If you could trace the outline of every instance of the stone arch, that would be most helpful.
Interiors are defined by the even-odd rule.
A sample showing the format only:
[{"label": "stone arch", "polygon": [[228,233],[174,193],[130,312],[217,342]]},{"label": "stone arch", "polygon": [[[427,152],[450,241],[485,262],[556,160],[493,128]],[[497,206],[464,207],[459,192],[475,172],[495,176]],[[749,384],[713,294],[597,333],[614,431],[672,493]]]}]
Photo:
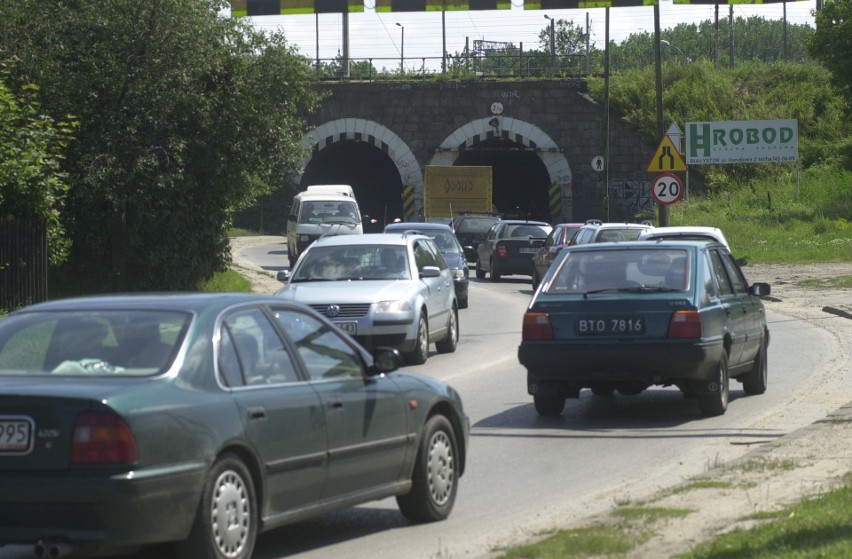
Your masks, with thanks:
[{"label": "stone arch", "polygon": [[[452,165],[461,152],[487,139],[499,137],[514,141],[524,146],[535,150],[548,171],[551,186],[557,188],[561,203],[561,221],[573,221],[573,196],[572,173],[567,160],[561,150],[549,135],[533,124],[510,117],[494,116],[472,121],[460,127],[445,138],[428,164],[433,165]],[[422,208],[423,194],[422,189],[416,192],[418,206]]]},{"label": "stone arch", "polygon": [[[361,118],[343,118],[324,123],[310,131],[301,139],[300,144],[311,152],[301,161],[300,169],[304,170],[314,153],[336,142],[354,140],[369,142],[387,155],[393,162],[399,172],[402,181],[403,193],[407,189],[423,193],[423,175],[415,156],[409,147],[399,136],[379,123]],[[297,185],[301,183],[302,173],[298,173],[292,178]],[[406,208],[406,213],[413,212],[412,208]]]}]

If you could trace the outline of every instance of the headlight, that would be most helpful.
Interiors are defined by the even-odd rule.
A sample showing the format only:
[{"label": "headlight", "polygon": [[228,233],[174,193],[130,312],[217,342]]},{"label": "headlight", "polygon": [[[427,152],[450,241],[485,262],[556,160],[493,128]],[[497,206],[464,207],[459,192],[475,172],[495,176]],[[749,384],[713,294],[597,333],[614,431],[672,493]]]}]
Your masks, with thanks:
[{"label": "headlight", "polygon": [[396,301],[383,301],[378,303],[376,307],[376,313],[388,313],[411,312],[412,308],[410,302],[406,301],[394,300]]}]

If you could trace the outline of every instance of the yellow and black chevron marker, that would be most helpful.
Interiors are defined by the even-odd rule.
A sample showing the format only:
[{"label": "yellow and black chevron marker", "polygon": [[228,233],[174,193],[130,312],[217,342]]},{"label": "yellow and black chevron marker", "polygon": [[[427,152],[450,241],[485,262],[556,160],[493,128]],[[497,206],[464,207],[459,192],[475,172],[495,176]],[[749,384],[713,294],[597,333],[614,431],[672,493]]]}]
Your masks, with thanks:
[{"label": "yellow and black chevron marker", "polygon": [[403,187],[402,199],[403,197],[403,214],[408,218],[414,217],[414,208],[415,200],[414,187],[411,185],[407,185]]}]

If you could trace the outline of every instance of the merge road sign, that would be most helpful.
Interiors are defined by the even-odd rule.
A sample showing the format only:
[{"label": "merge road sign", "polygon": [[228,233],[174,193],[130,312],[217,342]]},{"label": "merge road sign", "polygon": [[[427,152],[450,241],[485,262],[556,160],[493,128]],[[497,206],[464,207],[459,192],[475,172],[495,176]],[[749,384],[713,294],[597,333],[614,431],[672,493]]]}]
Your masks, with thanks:
[{"label": "merge road sign", "polygon": [[658,147],[647,168],[647,172],[681,172],[687,170],[686,163],[678,150],[675,146],[670,137],[667,135],[662,138]]}]

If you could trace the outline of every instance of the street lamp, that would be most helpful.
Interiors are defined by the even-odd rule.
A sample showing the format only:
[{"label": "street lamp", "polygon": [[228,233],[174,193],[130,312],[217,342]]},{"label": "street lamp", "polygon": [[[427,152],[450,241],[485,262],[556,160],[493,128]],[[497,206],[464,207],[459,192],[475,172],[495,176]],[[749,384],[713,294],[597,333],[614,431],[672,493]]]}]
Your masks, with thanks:
[{"label": "street lamp", "polygon": [[551,75],[554,71],[555,65],[555,42],[554,38],[555,34],[555,19],[551,18],[546,14],[544,14],[544,18],[550,21],[550,41],[551,63]]},{"label": "street lamp", "polygon": [[404,72],[404,26],[398,22],[395,24],[401,28],[401,38],[400,59],[400,74],[402,75]]},{"label": "street lamp", "polygon": [[689,61],[689,59],[681,49],[675,45],[674,45],[668,41],[663,39],[661,39],[659,44],[675,49],[685,60]]}]

